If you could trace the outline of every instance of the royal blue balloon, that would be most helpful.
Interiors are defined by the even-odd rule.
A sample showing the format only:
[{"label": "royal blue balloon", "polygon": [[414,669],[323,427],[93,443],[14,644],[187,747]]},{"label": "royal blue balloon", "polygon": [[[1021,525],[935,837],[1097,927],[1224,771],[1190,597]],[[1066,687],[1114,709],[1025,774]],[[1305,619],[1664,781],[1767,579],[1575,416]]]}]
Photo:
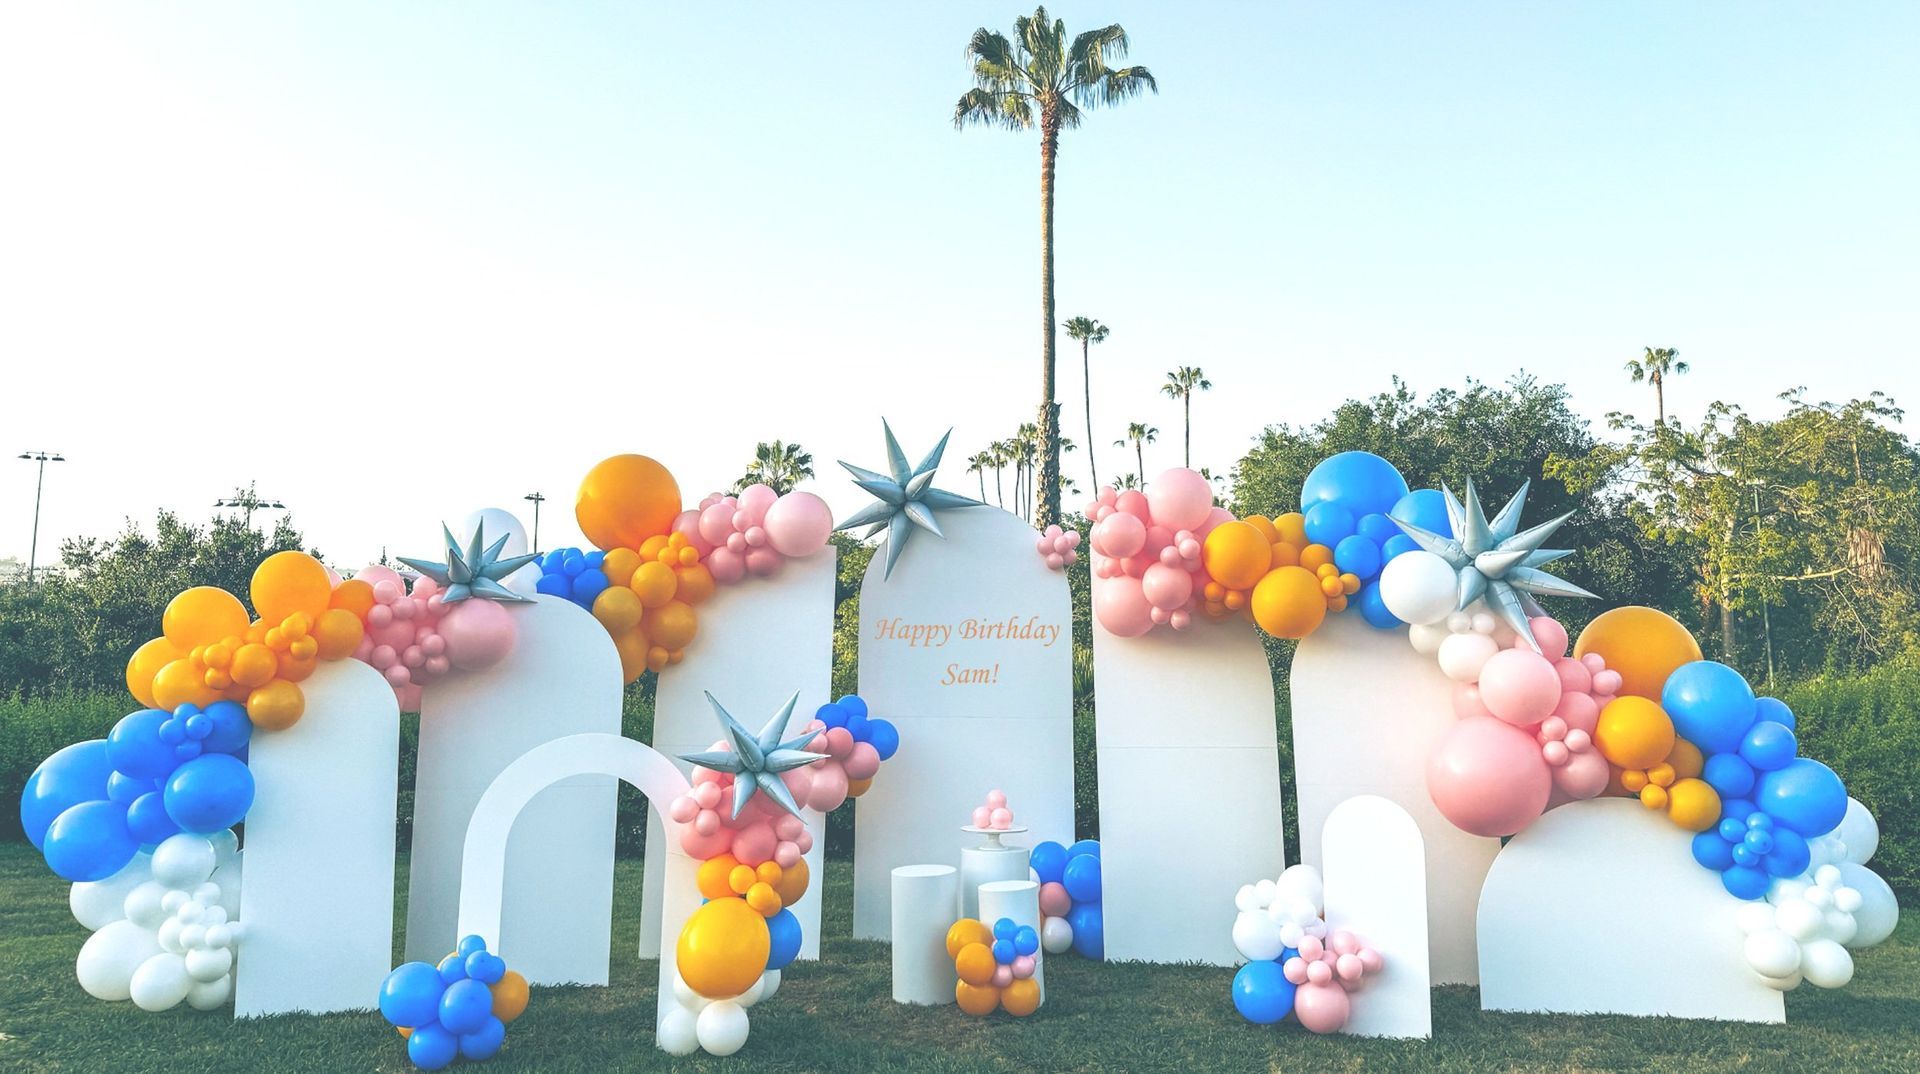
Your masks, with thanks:
[{"label": "royal blue balloon", "polygon": [[571,597],[574,602],[590,609],[597,596],[608,587],[608,579],[604,574],[596,570],[583,570],[571,580]]},{"label": "royal blue balloon", "polygon": [[125,808],[104,798],[77,804],[62,812],[47,829],[42,850],[49,868],[63,878],[74,882],[103,880],[117,873],[133,860],[139,849],[139,842],[128,827]]},{"label": "royal blue balloon", "polygon": [[1771,832],[1772,847],[1765,857],[1765,868],[1773,877],[1795,877],[1805,872],[1811,865],[1811,850],[1805,839],[1790,829],[1779,827]]},{"label": "royal blue balloon", "polygon": [[842,696],[837,702],[849,715],[869,716],[869,709],[865,700],[856,694]]},{"label": "royal blue balloon", "polygon": [[1354,574],[1363,580],[1370,580],[1378,574],[1383,562],[1380,548],[1377,542],[1363,534],[1357,533],[1341,540],[1334,548],[1334,562],[1341,572]]},{"label": "royal blue balloon", "polygon": [[389,1023],[398,1027],[413,1028],[433,1022],[437,1017],[441,994],[445,987],[436,968],[425,962],[408,962],[392,970],[381,983],[378,996],[378,1008]]},{"label": "royal blue balloon", "polygon": [[594,549],[586,552],[583,557],[584,569],[601,571],[606,554],[604,550]]},{"label": "royal blue balloon", "polygon": [[585,558],[577,548],[570,548],[563,551],[560,567],[561,571],[570,577],[579,576],[585,569],[586,563]]},{"label": "royal blue balloon", "polygon": [[1724,839],[1716,829],[1696,834],[1691,841],[1691,853],[1698,864],[1715,871],[1721,871],[1733,865],[1732,849],[1734,845]]},{"label": "royal blue balloon", "polygon": [[1016,956],[1016,947],[1011,939],[996,939],[991,946],[991,950],[996,963],[1004,965],[1012,962]]},{"label": "royal blue balloon", "polygon": [[136,799],[126,810],[128,827],[139,843],[145,846],[153,846],[180,832],[180,828],[166,811],[163,794],[158,791],[150,791]]},{"label": "royal blue balloon", "polygon": [[1067,849],[1056,841],[1043,841],[1035,846],[1030,853],[1029,864],[1042,883],[1060,882],[1068,857]]},{"label": "royal blue balloon", "polygon": [[1304,506],[1321,502],[1339,502],[1358,515],[1389,512],[1408,492],[1407,484],[1397,469],[1383,457],[1364,451],[1348,451],[1336,454],[1322,461],[1311,471],[1303,485],[1300,502]]},{"label": "royal blue balloon", "polygon": [[1792,760],[1797,753],[1798,745],[1794,732],[1783,725],[1770,721],[1758,721],[1750,728],[1739,746],[1739,756],[1756,770],[1767,771],[1778,769]]},{"label": "royal blue balloon", "polygon": [[469,934],[460,938],[456,946],[456,953],[467,956],[486,950],[486,943],[485,938],[477,934]]},{"label": "royal blue balloon", "polygon": [[1404,625],[1386,606],[1381,595],[1378,580],[1373,580],[1364,584],[1354,596],[1354,605],[1368,624],[1376,629],[1391,630]]},{"label": "royal blue balloon", "polygon": [[50,826],[65,811],[84,802],[109,799],[109,784],[114,772],[110,759],[109,742],[103,739],[80,742],[65,747],[46,758],[29,776],[23,788],[20,805],[21,826],[32,845],[41,849]]},{"label": "royal blue balloon", "polygon": [[889,759],[898,751],[900,743],[899,731],[895,725],[884,719],[868,719],[868,742],[873,745],[882,762]]},{"label": "royal blue balloon", "polygon": [[491,986],[503,977],[506,968],[504,960],[483,950],[478,950],[466,956],[464,962],[466,977]]},{"label": "royal blue balloon", "polygon": [[480,1028],[471,1033],[461,1035],[458,1039],[460,1056],[469,1060],[486,1060],[498,1052],[504,1040],[505,1024],[497,1017],[490,1015]]},{"label": "royal blue balloon", "polygon": [[543,575],[564,574],[564,566],[567,554],[577,550],[563,548],[550,550],[540,561]]},{"label": "royal blue balloon", "polygon": [[1331,548],[1347,537],[1355,534],[1357,523],[1353,513],[1339,503],[1315,503],[1306,510],[1304,518],[1304,530],[1310,542],[1327,546]]},{"label": "royal blue balloon", "polygon": [[1104,937],[1103,918],[1100,903],[1077,903],[1068,911],[1067,920],[1073,934],[1072,945],[1076,953],[1091,960],[1102,960],[1104,956]]},{"label": "royal blue balloon", "polygon": [[1249,962],[1238,970],[1232,982],[1232,999],[1235,1007],[1249,1022],[1264,1025],[1282,1022],[1292,1011],[1296,988],[1285,976],[1280,962],[1272,960]]},{"label": "royal blue balloon", "polygon": [[144,709],[129,714],[117,722],[108,737],[108,750],[113,768],[131,777],[144,778],[163,778],[169,775],[178,763],[173,744],[162,739],[161,728],[172,720],[171,714],[159,709]]},{"label": "royal blue balloon", "polygon": [[213,703],[204,710],[204,715],[211,723],[213,729],[201,743],[204,752],[233,754],[245,748],[249,743],[253,726],[244,706],[235,701],[224,700]]},{"label": "royal blue balloon", "polygon": [[1069,858],[1064,869],[1062,883],[1075,903],[1096,902],[1101,899],[1101,861],[1096,855],[1082,855]]},{"label": "royal blue balloon", "polygon": [[1016,952],[1020,955],[1033,955],[1039,950],[1040,940],[1038,932],[1031,926],[1020,926],[1016,932],[1013,940]]},{"label": "royal blue balloon", "polygon": [[1017,933],[1018,925],[1009,917],[1002,917],[995,921],[991,929],[992,933],[996,939],[1012,940]]},{"label": "royal blue balloon", "polygon": [[844,727],[850,713],[836,702],[829,702],[819,707],[816,711],[816,717],[829,729],[836,727]]},{"label": "royal blue balloon", "polygon": [[1707,754],[1736,751],[1756,717],[1755,699],[1751,688],[1736,670],[1724,664],[1701,660],[1682,665],[1671,674],[1663,687],[1660,703],[1672,720],[1677,735],[1689,741]]},{"label": "royal blue balloon", "polygon": [[1444,537],[1453,537],[1450,517],[1447,511],[1444,494],[1438,489],[1421,489],[1409,492],[1398,501],[1388,513],[1391,518],[1406,522]]},{"label": "royal blue balloon", "polygon": [[1810,838],[1831,831],[1846,814],[1847,796],[1843,782],[1831,769],[1821,762],[1807,758],[1796,758],[1780,768],[1760,775],[1754,795],[1755,806],[1771,817],[1775,823]]},{"label": "royal blue balloon", "polygon": [[452,1063],[459,1051],[459,1037],[443,1026],[431,1022],[414,1029],[407,1041],[408,1056],[415,1066],[424,1070],[439,1070]]},{"label": "royal blue balloon", "polygon": [[443,1027],[456,1035],[474,1032],[480,1028],[491,1015],[493,1001],[491,991],[484,983],[470,979],[463,979],[453,983],[447,987],[440,1000],[438,1020]]},{"label": "royal blue balloon", "polygon": [[1771,878],[1764,869],[1752,866],[1733,864],[1721,872],[1724,887],[1730,893],[1741,899],[1754,900],[1763,897],[1771,883]]},{"label": "royal blue balloon", "polygon": [[1067,848],[1066,853],[1069,858],[1085,855],[1091,855],[1097,858],[1100,854],[1100,845],[1098,841],[1093,839],[1083,839],[1075,842]]},{"label": "royal blue balloon", "polygon": [[845,726],[856,742],[864,742],[868,740],[871,722],[866,715],[855,713],[849,713]]},{"label": "royal blue balloon", "polygon": [[109,776],[107,783],[107,798],[119,804],[129,806],[142,795],[158,788],[155,780],[130,777],[114,770]]},{"label": "royal blue balloon", "polygon": [[766,970],[781,970],[796,958],[802,946],[803,929],[796,916],[785,908],[766,920],[770,938],[770,948]]},{"label": "royal blue balloon", "polygon": [[1758,719],[1778,723],[1791,730],[1796,729],[1796,720],[1790,708],[1781,699],[1770,697],[1761,697],[1756,699],[1756,711]]},{"label": "royal blue balloon", "polygon": [[1382,546],[1382,557],[1384,561],[1390,562],[1399,556],[1419,549],[1418,544],[1410,537],[1403,533],[1388,539]]},{"label": "royal blue balloon", "polygon": [[1752,766],[1736,753],[1720,753],[1707,757],[1703,766],[1702,778],[1724,799],[1742,796],[1750,792],[1755,784],[1756,776]]},{"label": "royal blue balloon", "polygon": [[166,812],[183,831],[203,834],[217,832],[233,826],[243,820],[253,801],[255,790],[254,780],[246,764],[227,754],[205,754],[181,764],[166,784],[164,798]]},{"label": "royal blue balloon", "polygon": [[1393,537],[1405,535],[1387,514],[1375,512],[1366,514],[1358,520],[1357,533],[1377,546],[1382,545]]},{"label": "royal blue balloon", "polygon": [[556,570],[542,575],[535,583],[536,593],[556,596],[571,599],[571,583],[569,578]]},{"label": "royal blue balloon", "polygon": [[466,957],[456,952],[444,957],[438,965],[437,972],[443,985],[450,985],[466,978]]}]

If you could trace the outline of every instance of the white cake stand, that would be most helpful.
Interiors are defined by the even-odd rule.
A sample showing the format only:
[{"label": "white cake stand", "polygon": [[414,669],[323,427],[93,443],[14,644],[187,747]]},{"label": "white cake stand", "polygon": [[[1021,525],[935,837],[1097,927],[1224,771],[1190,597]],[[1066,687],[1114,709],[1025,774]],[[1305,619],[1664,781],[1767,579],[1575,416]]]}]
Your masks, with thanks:
[{"label": "white cake stand", "polygon": [[1001,840],[1005,836],[1024,833],[1030,830],[1024,825],[995,830],[966,824],[961,830],[969,834],[985,836],[985,841],[978,846],[962,848],[960,875],[960,917],[977,917],[979,912],[979,886],[987,882],[1029,879],[1030,848],[1004,845]]}]

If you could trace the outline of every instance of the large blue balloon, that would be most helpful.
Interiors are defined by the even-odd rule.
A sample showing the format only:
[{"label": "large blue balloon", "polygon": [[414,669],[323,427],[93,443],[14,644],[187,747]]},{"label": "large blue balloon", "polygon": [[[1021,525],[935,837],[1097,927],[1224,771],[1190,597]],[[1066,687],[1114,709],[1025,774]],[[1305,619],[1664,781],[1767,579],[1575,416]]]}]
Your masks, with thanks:
[{"label": "large blue balloon", "polygon": [[1383,545],[1396,536],[1404,536],[1401,530],[1390,519],[1388,515],[1378,513],[1364,515],[1359,521],[1357,531],[1359,535],[1364,537],[1376,545]]},{"label": "large blue balloon", "polygon": [[1706,758],[1703,768],[1702,777],[1722,799],[1737,798],[1750,793],[1755,783],[1756,777],[1753,767],[1736,753],[1719,753]]},{"label": "large blue balloon", "polygon": [[1057,842],[1048,840],[1037,844],[1030,853],[1029,864],[1042,883],[1060,882],[1068,856],[1067,849]]},{"label": "large blue balloon", "polygon": [[1408,492],[1408,486],[1399,471],[1385,459],[1369,452],[1348,451],[1336,454],[1322,461],[1311,471],[1303,485],[1300,502],[1303,508],[1318,502],[1340,502],[1356,515],[1390,512]]},{"label": "large blue balloon", "polygon": [[1286,978],[1279,961],[1263,960],[1248,963],[1237,972],[1232,983],[1232,998],[1235,1007],[1248,1021],[1264,1025],[1280,1022],[1292,1012],[1296,986]]},{"label": "large blue balloon", "polygon": [[1796,758],[1780,768],[1760,775],[1754,795],[1755,806],[1773,818],[1776,824],[1809,838],[1832,831],[1846,814],[1847,795],[1841,778],[1823,763],[1807,758]]},{"label": "large blue balloon", "polygon": [[1069,858],[1064,869],[1062,883],[1075,903],[1098,902],[1101,898],[1101,861],[1096,855],[1082,855]]},{"label": "large blue balloon", "polygon": [[183,831],[204,834],[220,831],[239,823],[245,816],[253,801],[255,790],[254,780],[246,764],[227,754],[204,754],[182,764],[167,782],[164,797],[166,811]]},{"label": "large blue balloon", "polygon": [[492,993],[486,985],[472,979],[463,979],[450,984],[442,995],[438,1008],[440,1024],[455,1035],[471,1033],[481,1028],[492,1013]]},{"label": "large blue balloon", "polygon": [[172,719],[171,714],[159,709],[144,709],[127,715],[117,722],[108,737],[109,751],[115,769],[131,777],[144,778],[161,778],[170,774],[179,763],[174,744],[166,741],[160,736],[160,727]]},{"label": "large blue balloon", "polygon": [[1444,494],[1438,489],[1421,489],[1409,492],[1396,503],[1389,513],[1391,518],[1406,522],[1444,537],[1453,537],[1450,517],[1447,511]]},{"label": "large blue balloon", "polygon": [[780,970],[793,961],[799,953],[802,945],[803,931],[800,923],[790,910],[783,909],[766,920],[770,938],[770,949],[766,970]]},{"label": "large blue balloon", "polygon": [[1076,903],[1067,913],[1067,921],[1073,932],[1072,946],[1075,952],[1088,959],[1102,960],[1104,956],[1104,934],[1102,909],[1100,903]]},{"label": "large blue balloon", "polygon": [[378,1008],[389,1023],[399,1027],[412,1028],[433,1022],[437,1019],[440,1000],[444,985],[436,966],[425,962],[410,962],[393,969],[383,981],[378,994]]},{"label": "large blue balloon", "polygon": [[1725,870],[1733,864],[1732,848],[1733,844],[1724,839],[1717,830],[1710,830],[1696,834],[1691,841],[1691,851],[1696,862],[1705,867],[1717,871]]},{"label": "large blue balloon", "polygon": [[1661,706],[1672,720],[1676,734],[1709,754],[1736,751],[1756,718],[1755,697],[1750,687],[1736,670],[1724,664],[1701,660],[1682,665],[1669,676],[1662,690]]},{"label": "large blue balloon", "polygon": [[21,796],[20,815],[22,829],[34,847],[43,848],[46,835],[54,820],[67,810],[84,802],[109,798],[109,781],[113,774],[108,740],[85,741],[67,746],[45,759],[27,779]]},{"label": "large blue balloon", "polygon": [[459,1048],[459,1037],[437,1022],[429,1022],[414,1029],[407,1042],[408,1057],[421,1070],[437,1070],[446,1067],[456,1058]]},{"label": "large blue balloon", "polygon": [[104,799],[79,803],[62,812],[47,830],[42,850],[49,867],[62,878],[75,882],[104,880],[117,873],[133,860],[139,849],[139,841],[129,829],[125,807]]}]

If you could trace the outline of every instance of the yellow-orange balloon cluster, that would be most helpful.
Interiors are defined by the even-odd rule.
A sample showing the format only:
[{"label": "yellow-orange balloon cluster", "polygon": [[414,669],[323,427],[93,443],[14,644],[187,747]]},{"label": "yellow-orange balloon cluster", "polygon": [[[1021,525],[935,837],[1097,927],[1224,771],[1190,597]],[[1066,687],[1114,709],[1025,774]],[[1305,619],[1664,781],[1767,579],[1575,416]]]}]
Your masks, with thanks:
[{"label": "yellow-orange balloon cluster", "polygon": [[703,897],[709,900],[739,898],[763,917],[773,917],[803,896],[810,881],[810,871],[803,857],[790,866],[784,868],[772,859],[753,866],[742,863],[731,854],[723,854],[702,861],[696,875],[697,885]]},{"label": "yellow-orange balloon cluster", "polygon": [[1002,987],[993,983],[998,964],[992,950],[995,938],[990,928],[978,919],[964,918],[952,925],[946,937],[946,949],[954,961],[957,977],[955,992],[957,1003],[966,1014],[982,1017],[1001,1007],[1017,1017],[1026,1017],[1039,1008],[1041,996],[1038,982],[1034,977],[1015,978]]},{"label": "yellow-orange balloon cluster", "polygon": [[680,661],[697,632],[695,606],[714,594],[715,582],[699,551],[685,534],[672,531],[681,510],[681,493],[671,473],[654,459],[632,454],[612,457],[594,466],[581,482],[575,514],[584,534],[606,553],[602,566],[610,584],[594,600],[592,611],[613,637],[628,683],[648,670],[658,671]]},{"label": "yellow-orange balloon cluster", "polygon": [[163,614],[162,635],[143,644],[128,662],[125,679],[129,690],[143,705],[170,711],[185,703],[204,707],[222,699],[243,702],[254,726],[273,731],[291,726],[304,713],[304,695],[298,684],[311,675],[321,661],[350,657],[362,639],[365,613],[374,601],[366,583],[346,582],[336,588],[325,567],[306,553],[285,550],[269,557],[254,570],[249,594],[261,618],[251,621],[241,600],[218,587],[195,586],[174,597]]},{"label": "yellow-orange balloon cluster", "polygon": [[1202,591],[1201,609],[1214,619],[1245,610],[1267,633],[1286,638],[1300,639],[1318,628],[1328,612],[1342,612],[1362,584],[1358,576],[1338,570],[1330,547],[1308,541],[1303,514],[1294,512],[1272,519],[1256,514],[1243,520],[1222,522],[1207,535],[1202,548],[1202,561],[1210,580]]},{"label": "yellow-orange balloon cluster", "polygon": [[1635,695],[1622,695],[1611,702],[1600,712],[1593,736],[1594,745],[1614,769],[1609,789],[1612,793],[1636,796],[1647,808],[1664,811],[1673,823],[1689,831],[1705,831],[1719,820],[1722,803],[1713,787],[1700,778],[1705,760],[1699,748],[1676,735],[1670,716],[1654,701]]}]

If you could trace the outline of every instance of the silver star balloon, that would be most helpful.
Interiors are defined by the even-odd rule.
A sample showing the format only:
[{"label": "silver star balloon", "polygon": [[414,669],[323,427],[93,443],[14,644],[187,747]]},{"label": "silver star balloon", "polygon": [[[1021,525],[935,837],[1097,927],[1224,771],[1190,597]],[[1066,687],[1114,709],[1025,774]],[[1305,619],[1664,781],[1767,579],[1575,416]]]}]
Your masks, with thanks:
[{"label": "silver star balloon", "polygon": [[881,474],[841,461],[840,465],[853,475],[856,485],[876,497],[876,501],[834,527],[839,531],[865,525],[870,527],[863,537],[871,537],[885,530],[887,539],[883,578],[888,578],[916,527],[945,538],[935,516],[935,510],[988,506],[980,501],[930,486],[951,433],[951,429],[916,467],[909,467],[906,457],[888,424],[883,420],[891,474]]},{"label": "silver star balloon", "polygon": [[506,587],[501,581],[535,559],[536,555],[522,555],[501,559],[500,555],[509,538],[505,535],[483,547],[484,526],[477,526],[464,554],[450,529],[443,524],[446,549],[444,564],[432,560],[399,557],[400,561],[444,587],[443,602],[449,605],[475,597],[503,602],[529,602],[529,598]]},{"label": "silver star balloon", "polygon": [[789,814],[799,816],[799,807],[779,773],[827,759],[826,755],[803,750],[820,732],[808,732],[785,742],[780,741],[800,695],[795,693],[757,736],[751,735],[708,691],[705,696],[713,709],[732,748],[682,755],[682,759],[702,767],[735,775],[732,815],[736,819],[756,791],[764,793]]},{"label": "silver star balloon", "polygon": [[1597,598],[1596,594],[1537,568],[1571,554],[1571,550],[1541,547],[1573,512],[1519,532],[1520,516],[1530,484],[1526,483],[1489,523],[1472,481],[1468,479],[1464,506],[1446,486],[1442,489],[1454,537],[1445,537],[1396,518],[1395,523],[1422,548],[1445,559],[1457,571],[1456,610],[1464,610],[1480,599],[1537,652],[1541,650],[1528,619],[1545,614],[1534,595]]}]

